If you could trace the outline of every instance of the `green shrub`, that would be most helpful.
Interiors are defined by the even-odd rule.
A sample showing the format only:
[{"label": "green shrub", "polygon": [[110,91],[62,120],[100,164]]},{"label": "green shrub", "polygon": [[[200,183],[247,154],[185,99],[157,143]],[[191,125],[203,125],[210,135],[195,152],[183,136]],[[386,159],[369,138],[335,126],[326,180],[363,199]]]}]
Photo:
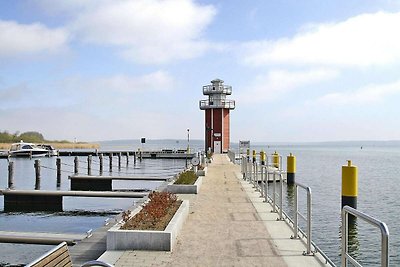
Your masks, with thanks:
[{"label": "green shrub", "polygon": [[196,174],[194,171],[187,171],[180,173],[180,174],[178,178],[175,182],[174,184],[180,184],[193,185],[197,179],[197,175]]}]

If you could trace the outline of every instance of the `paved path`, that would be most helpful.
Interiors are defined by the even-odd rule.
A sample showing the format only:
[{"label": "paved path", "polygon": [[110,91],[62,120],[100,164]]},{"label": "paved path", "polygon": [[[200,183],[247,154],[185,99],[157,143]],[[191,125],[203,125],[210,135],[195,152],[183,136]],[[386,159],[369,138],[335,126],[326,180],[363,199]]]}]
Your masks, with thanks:
[{"label": "paved path", "polygon": [[[321,266],[322,264],[313,257],[301,255],[304,245],[300,240],[290,240],[290,230],[284,221],[276,222],[277,214],[271,213],[268,204],[262,203],[262,200],[250,185],[238,178],[240,170],[238,166],[230,163],[225,155],[215,155],[213,163],[209,166],[207,175],[203,180],[202,186],[198,195],[185,196],[190,198],[190,214],[178,238],[177,244],[173,252],[127,251],[111,252],[108,256],[114,257],[115,266],[249,266]],[[274,230],[273,239],[267,228],[268,227]]]}]

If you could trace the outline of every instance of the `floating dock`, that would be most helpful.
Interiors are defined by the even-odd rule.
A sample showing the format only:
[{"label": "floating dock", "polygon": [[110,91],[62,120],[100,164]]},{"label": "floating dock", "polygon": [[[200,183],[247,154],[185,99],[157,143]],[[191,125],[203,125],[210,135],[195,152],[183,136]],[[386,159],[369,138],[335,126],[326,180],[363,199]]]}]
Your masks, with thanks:
[{"label": "floating dock", "polygon": [[136,181],[169,181],[172,177],[143,177],[133,176],[96,176],[78,175],[69,176],[71,184],[70,185],[71,190],[77,190],[100,191],[112,191],[112,180],[122,180],[129,181],[127,180]]},{"label": "floating dock", "polygon": [[72,197],[92,197],[115,198],[143,198],[149,194],[145,192],[120,192],[116,191],[106,192],[84,191],[58,191],[36,190],[11,190],[8,189],[4,190],[0,190],[0,194],[4,195],[4,211],[8,212],[15,211],[63,211],[63,197],[67,196]]},{"label": "floating dock", "polygon": [[90,236],[88,233],[80,234],[57,233],[39,232],[22,232],[4,231],[0,231],[0,243],[13,243],[36,244],[57,245],[62,242],[67,242],[68,245],[74,245],[78,241],[80,241]]}]

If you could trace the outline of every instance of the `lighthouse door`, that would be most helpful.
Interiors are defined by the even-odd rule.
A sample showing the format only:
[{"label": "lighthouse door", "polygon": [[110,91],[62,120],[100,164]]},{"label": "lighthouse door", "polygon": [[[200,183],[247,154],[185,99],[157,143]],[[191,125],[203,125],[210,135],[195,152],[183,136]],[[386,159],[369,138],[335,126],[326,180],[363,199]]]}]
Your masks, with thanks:
[{"label": "lighthouse door", "polygon": [[216,154],[220,154],[221,152],[221,141],[214,141],[214,153]]}]

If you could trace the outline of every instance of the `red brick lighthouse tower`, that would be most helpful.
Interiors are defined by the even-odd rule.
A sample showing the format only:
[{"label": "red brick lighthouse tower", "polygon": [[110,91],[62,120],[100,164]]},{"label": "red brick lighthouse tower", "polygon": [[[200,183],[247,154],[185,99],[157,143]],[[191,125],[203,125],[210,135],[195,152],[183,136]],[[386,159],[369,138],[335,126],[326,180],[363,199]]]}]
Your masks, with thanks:
[{"label": "red brick lighthouse tower", "polygon": [[230,110],[235,109],[235,101],[226,99],[226,95],[231,95],[232,91],[232,86],[224,85],[224,81],[219,79],[215,79],[211,81],[211,85],[207,85],[203,86],[203,95],[208,95],[208,100],[200,100],[200,109],[205,111],[205,148],[207,152],[210,148],[216,154],[227,152],[229,148],[230,142]]}]

